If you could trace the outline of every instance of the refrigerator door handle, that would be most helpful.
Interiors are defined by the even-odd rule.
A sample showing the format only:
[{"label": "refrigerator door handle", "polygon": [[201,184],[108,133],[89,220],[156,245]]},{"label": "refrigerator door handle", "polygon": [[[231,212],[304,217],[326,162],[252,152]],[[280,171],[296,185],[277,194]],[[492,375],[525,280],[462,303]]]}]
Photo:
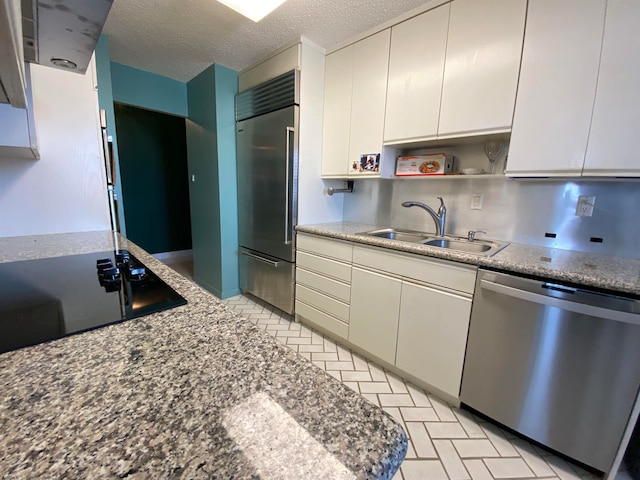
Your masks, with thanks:
[{"label": "refrigerator door handle", "polygon": [[274,267],[279,267],[280,263],[281,262],[273,261],[271,260],[261,256],[244,251],[241,251],[240,253],[247,256],[255,259],[264,263],[266,263]]},{"label": "refrigerator door handle", "polygon": [[291,137],[295,132],[295,128],[291,127],[286,127],[286,166],[285,164],[286,172],[285,197],[285,244],[291,244],[291,237],[289,220],[289,216],[291,212],[289,189],[290,177],[290,167]]}]

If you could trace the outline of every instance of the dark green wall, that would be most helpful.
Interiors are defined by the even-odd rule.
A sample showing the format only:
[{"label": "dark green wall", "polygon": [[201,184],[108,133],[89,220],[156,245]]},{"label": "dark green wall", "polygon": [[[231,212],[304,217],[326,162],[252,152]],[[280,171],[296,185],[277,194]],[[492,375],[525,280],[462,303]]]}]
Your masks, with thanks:
[{"label": "dark green wall", "polygon": [[119,153],[119,158],[127,233],[127,237],[150,253],[156,253],[191,249],[191,231],[185,119],[120,104],[115,104],[115,116]]}]

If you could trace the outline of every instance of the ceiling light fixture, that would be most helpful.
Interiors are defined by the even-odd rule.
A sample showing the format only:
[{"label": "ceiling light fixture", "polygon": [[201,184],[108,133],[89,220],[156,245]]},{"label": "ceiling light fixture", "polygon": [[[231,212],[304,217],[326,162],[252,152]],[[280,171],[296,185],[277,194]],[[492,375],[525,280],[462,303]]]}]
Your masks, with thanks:
[{"label": "ceiling light fixture", "polygon": [[259,21],[285,2],[287,0],[218,0],[218,1],[255,22]]}]

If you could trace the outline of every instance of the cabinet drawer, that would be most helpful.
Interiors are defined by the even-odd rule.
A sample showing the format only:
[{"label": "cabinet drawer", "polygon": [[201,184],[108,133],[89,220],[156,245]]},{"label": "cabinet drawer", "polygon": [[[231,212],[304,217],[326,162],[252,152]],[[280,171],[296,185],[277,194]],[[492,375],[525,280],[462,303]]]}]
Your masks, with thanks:
[{"label": "cabinet drawer", "polygon": [[343,321],[348,323],[349,319],[349,305],[344,303],[301,285],[296,285],[296,298],[306,303],[315,307],[320,310],[338,318]]},{"label": "cabinet drawer", "polygon": [[297,266],[324,275],[329,276],[346,283],[351,283],[351,265],[338,262],[299,251],[297,253]]},{"label": "cabinet drawer", "polygon": [[343,283],[314,273],[297,267],[296,272],[296,283],[313,289],[338,299],[348,304],[350,302],[351,288],[349,284]]},{"label": "cabinet drawer", "polygon": [[307,320],[312,324],[316,325],[328,331],[333,333],[343,339],[347,339],[348,335],[348,325],[341,321],[297,299],[295,303],[295,310],[297,315]]},{"label": "cabinet drawer", "polygon": [[344,262],[351,263],[352,259],[352,244],[335,240],[331,240],[314,236],[299,234],[297,236],[297,249],[336,259]]},{"label": "cabinet drawer", "polygon": [[387,252],[379,249],[360,247],[354,247],[353,263],[423,282],[471,294],[474,292],[477,268],[444,260],[434,259],[429,259],[419,256]]}]

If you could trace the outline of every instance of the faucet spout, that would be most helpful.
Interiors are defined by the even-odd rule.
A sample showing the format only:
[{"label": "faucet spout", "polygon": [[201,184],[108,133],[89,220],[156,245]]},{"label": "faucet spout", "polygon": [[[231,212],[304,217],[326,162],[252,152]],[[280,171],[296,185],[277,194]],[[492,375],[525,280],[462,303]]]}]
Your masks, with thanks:
[{"label": "faucet spout", "polygon": [[440,206],[437,212],[429,206],[423,203],[415,201],[407,201],[402,203],[402,207],[411,207],[416,206],[421,208],[428,212],[432,218],[435,224],[436,228],[436,236],[445,236],[446,208],[442,197],[437,197],[440,201]]}]

